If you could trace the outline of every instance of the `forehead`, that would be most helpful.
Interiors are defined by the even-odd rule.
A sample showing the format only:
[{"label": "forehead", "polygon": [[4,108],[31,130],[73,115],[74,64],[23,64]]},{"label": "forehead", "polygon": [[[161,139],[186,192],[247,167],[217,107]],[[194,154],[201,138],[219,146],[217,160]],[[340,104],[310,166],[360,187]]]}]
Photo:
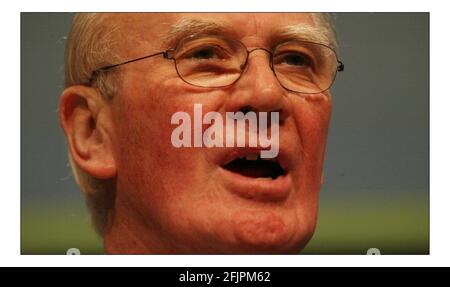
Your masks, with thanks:
[{"label": "forehead", "polygon": [[223,32],[231,35],[241,40],[249,38],[256,38],[262,40],[266,40],[270,37],[274,37],[285,28],[294,25],[314,26],[314,22],[311,14],[307,13],[121,13],[117,14],[112,14],[107,17],[107,22],[115,25],[122,31],[121,37],[125,36],[129,40],[134,39],[142,44],[144,42],[147,48],[150,42],[154,46],[162,46],[169,41],[167,37],[172,35],[175,39],[177,34],[190,33],[189,29],[194,30],[208,25],[220,28]]}]

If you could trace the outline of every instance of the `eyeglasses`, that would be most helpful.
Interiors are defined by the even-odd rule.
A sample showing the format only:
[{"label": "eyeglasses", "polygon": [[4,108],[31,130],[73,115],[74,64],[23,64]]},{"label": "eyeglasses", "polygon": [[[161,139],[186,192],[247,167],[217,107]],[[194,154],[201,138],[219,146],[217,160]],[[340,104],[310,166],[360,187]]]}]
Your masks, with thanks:
[{"label": "eyeglasses", "polygon": [[246,69],[250,53],[259,50],[265,51],[270,55],[269,66],[281,85],[288,91],[305,94],[314,94],[324,92],[332,86],[337,73],[344,70],[344,64],[337,59],[336,52],[330,47],[323,44],[305,41],[290,41],[280,44],[273,49],[257,48],[250,50],[240,41],[218,36],[204,36],[191,36],[181,40],[175,48],[108,66],[95,70],[92,74],[90,82],[92,82],[98,74],[126,64],[160,55],[169,60],[173,60],[178,76],[185,82],[194,86],[206,88],[217,88],[230,86],[239,80]]}]

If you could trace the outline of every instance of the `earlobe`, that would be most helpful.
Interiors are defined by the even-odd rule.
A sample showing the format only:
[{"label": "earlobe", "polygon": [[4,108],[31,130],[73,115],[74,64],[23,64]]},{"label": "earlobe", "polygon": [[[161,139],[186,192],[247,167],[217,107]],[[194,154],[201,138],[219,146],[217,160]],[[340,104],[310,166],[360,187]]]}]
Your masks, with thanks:
[{"label": "earlobe", "polygon": [[66,89],[61,96],[59,113],[60,117],[60,121],[67,138],[69,150],[75,163],[83,170],[94,177],[101,179],[108,179],[116,176],[117,170],[116,164],[113,153],[113,123],[110,106],[94,88],[83,86],[73,86]]}]

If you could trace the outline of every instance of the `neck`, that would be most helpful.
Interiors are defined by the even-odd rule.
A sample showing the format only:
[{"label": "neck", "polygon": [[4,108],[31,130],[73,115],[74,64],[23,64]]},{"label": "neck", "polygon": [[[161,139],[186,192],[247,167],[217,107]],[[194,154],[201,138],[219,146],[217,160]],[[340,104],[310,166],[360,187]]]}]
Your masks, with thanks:
[{"label": "neck", "polygon": [[108,215],[108,222],[107,227],[103,235],[104,248],[105,254],[165,254],[170,253],[171,249],[167,247],[165,242],[160,240],[155,232],[156,228],[152,228],[148,222],[143,216],[118,198],[116,198],[115,206]]}]

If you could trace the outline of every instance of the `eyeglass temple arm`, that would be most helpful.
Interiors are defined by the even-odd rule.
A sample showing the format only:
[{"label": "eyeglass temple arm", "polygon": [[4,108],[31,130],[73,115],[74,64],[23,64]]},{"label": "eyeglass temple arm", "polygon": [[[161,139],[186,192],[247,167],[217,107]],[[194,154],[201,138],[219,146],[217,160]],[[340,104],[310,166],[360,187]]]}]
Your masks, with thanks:
[{"label": "eyeglass temple arm", "polygon": [[93,71],[89,81],[92,83],[93,79],[101,72],[107,71],[116,67],[130,63],[148,58],[163,54],[164,56],[164,58],[169,58],[167,54],[171,51],[169,49],[168,51],[164,51],[149,55],[141,57],[123,62],[116,64],[102,67],[97,69]]}]

